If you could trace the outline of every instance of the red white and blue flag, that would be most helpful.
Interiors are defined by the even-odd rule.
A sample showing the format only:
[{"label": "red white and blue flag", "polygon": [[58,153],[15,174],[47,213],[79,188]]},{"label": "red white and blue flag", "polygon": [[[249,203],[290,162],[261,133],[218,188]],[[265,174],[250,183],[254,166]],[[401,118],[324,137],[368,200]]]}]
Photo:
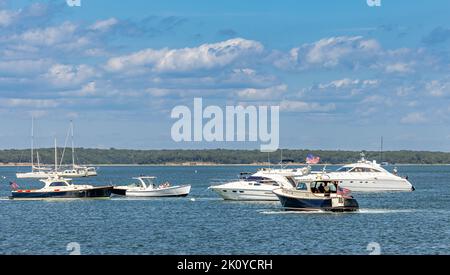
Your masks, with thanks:
[{"label": "red white and blue flag", "polygon": [[337,190],[337,194],[340,195],[345,196],[343,197],[350,196],[351,192],[351,190],[346,188],[338,187]]},{"label": "red white and blue flag", "polygon": [[20,188],[19,187],[16,182],[10,182],[10,186],[12,190],[16,190]]},{"label": "red white and blue flag", "polygon": [[315,164],[319,163],[320,159],[320,157],[312,155],[313,154],[308,154],[306,158],[306,163],[309,164]]}]

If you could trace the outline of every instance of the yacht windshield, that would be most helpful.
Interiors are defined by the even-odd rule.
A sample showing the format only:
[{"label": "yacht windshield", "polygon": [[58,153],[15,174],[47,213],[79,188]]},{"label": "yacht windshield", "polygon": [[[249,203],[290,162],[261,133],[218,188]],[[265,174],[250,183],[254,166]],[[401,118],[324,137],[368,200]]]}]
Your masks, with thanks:
[{"label": "yacht windshield", "polygon": [[337,172],[347,172],[353,168],[351,167],[339,167],[341,168],[337,169]]},{"label": "yacht windshield", "polygon": [[365,173],[370,172],[379,172],[381,171],[372,168],[360,167],[356,167],[349,172],[367,172]]},{"label": "yacht windshield", "polygon": [[68,185],[64,182],[54,182],[50,184],[50,187],[59,187],[66,186]]},{"label": "yacht windshield", "polygon": [[277,182],[269,178],[256,176],[251,176],[247,178],[244,180],[249,181],[254,181],[260,184],[270,184],[272,185],[277,183]]}]

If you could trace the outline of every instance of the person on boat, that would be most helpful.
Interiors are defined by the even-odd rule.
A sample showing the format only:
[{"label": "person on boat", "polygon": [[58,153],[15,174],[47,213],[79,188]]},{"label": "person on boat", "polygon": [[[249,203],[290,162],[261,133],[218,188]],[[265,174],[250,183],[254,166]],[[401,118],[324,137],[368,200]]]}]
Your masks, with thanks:
[{"label": "person on boat", "polygon": [[332,192],[333,193],[337,193],[338,187],[339,189],[338,185],[338,181],[334,181],[332,182],[335,188],[334,189]]},{"label": "person on boat", "polygon": [[320,183],[319,187],[318,188],[318,192],[320,193],[324,193],[325,191],[325,187],[324,189],[323,183]]},{"label": "person on boat", "polygon": [[327,182],[325,182],[324,187],[324,192],[322,192],[326,195],[324,196],[330,196],[330,187],[329,187]]}]

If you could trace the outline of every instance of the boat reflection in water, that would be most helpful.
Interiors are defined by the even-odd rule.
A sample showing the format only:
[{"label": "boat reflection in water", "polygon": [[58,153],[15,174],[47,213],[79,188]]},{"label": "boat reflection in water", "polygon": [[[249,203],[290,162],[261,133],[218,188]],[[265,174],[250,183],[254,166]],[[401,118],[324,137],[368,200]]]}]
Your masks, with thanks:
[{"label": "boat reflection in water", "polygon": [[350,190],[340,188],[337,181],[323,180],[317,180],[319,181],[305,182],[298,182],[295,189],[289,188],[290,189],[284,188],[275,189],[273,192],[279,199],[285,210],[314,211],[320,210],[325,211],[341,212],[356,211],[359,209],[358,202],[350,194]]}]

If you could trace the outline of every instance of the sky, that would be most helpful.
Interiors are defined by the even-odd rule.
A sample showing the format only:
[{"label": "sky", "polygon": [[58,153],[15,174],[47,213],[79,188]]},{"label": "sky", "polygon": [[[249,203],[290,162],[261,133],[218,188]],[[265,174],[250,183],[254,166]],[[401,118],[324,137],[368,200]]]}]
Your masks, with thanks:
[{"label": "sky", "polygon": [[70,120],[74,120],[76,146],[93,148],[168,149],[204,148],[258,149],[259,142],[174,142],[171,137],[171,128],[175,121],[170,115],[173,108],[179,105],[192,106],[194,97],[202,97],[204,105],[280,106],[280,147],[287,148],[358,150],[379,150],[381,136],[384,136],[384,150],[417,150],[450,151],[450,1],[381,0],[381,6],[370,7],[365,0],[331,1],[326,0],[304,1],[238,0],[216,1],[156,1],[133,0],[127,1],[81,0],[81,7],[69,7],[65,0],[38,1],[0,0],[0,149],[29,148],[31,117],[35,118],[35,141],[38,147],[51,147],[55,136],[63,144]]}]

